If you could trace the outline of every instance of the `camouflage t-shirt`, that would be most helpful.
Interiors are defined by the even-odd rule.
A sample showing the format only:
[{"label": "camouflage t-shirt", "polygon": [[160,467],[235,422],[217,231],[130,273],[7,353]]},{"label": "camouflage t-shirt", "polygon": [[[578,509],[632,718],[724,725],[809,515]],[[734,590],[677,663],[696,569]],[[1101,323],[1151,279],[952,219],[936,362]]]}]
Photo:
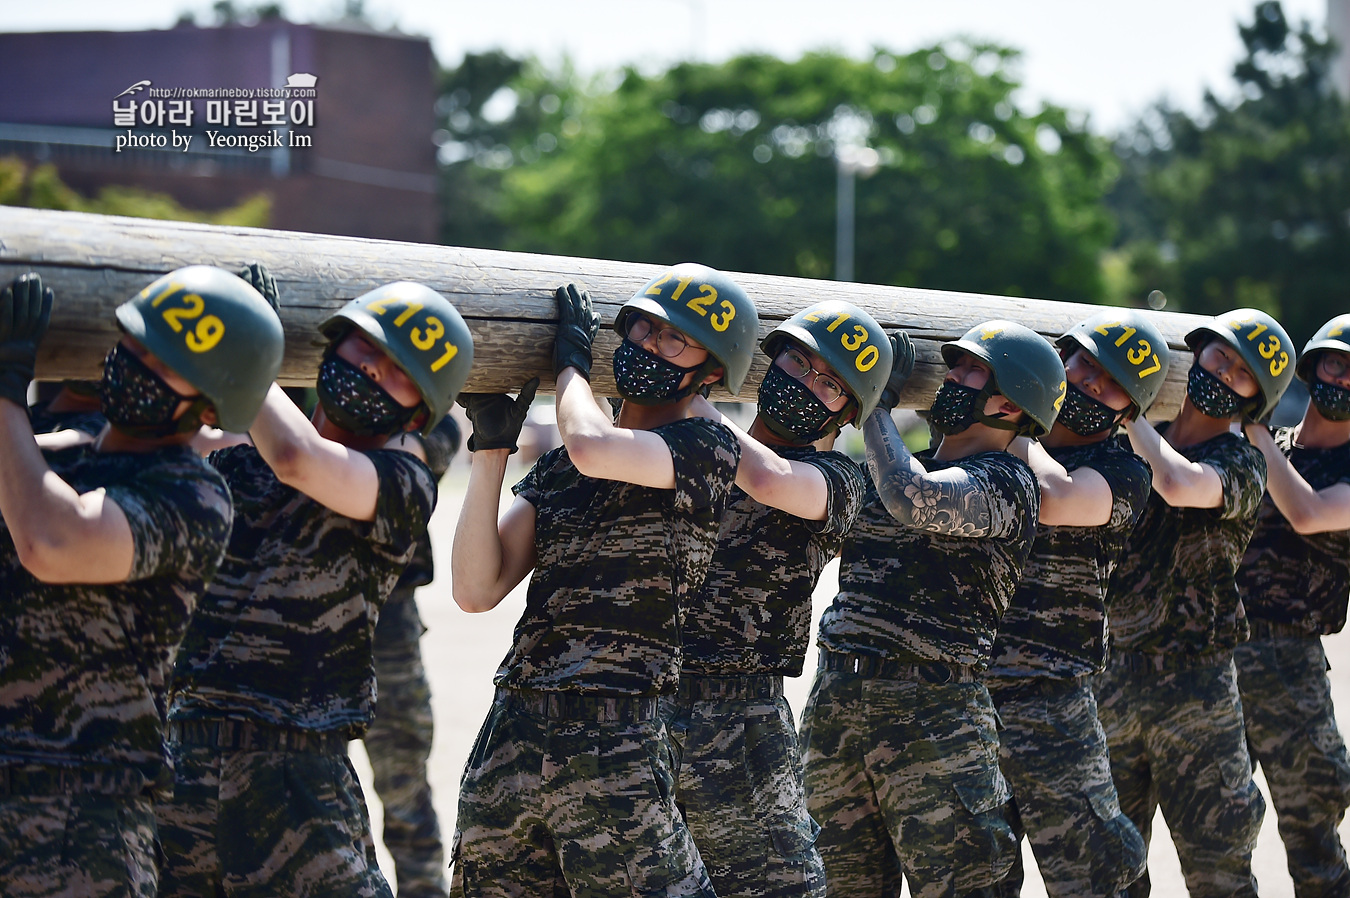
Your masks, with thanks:
[{"label": "camouflage t-shirt", "polygon": [[774,447],[780,457],[811,464],[821,471],[828,485],[827,515],[823,521],[809,521],[757,502],[738,488],[734,488],[722,519],[716,552],[703,590],[686,614],[684,634],[684,672],[720,676],[762,674],[801,675],[810,636],[811,596],[824,565],[835,556],[859,512],[867,482],[859,466],[840,452],[818,452],[812,448]]},{"label": "camouflage t-shirt", "polygon": [[245,445],[213,452],[209,459],[228,481],[235,503],[235,523],[225,560],[201,602],[183,644],[176,666],[171,720],[221,716],[245,717],[267,723],[319,731],[346,730],[358,736],[373,717],[375,692],[371,644],[379,610],[412,555],[415,540],[424,533],[436,501],[436,485],[427,466],[411,454],[397,450],[365,452],[379,475],[378,498],[373,522],[359,521],[340,515],[278,480],[254,447]]},{"label": "camouflage t-shirt", "polygon": [[[1256,528],[1236,577],[1249,619],[1296,626],[1308,636],[1338,633],[1346,623],[1347,597],[1350,592],[1350,531],[1343,530],[1303,535],[1296,533],[1267,494],[1259,509]],[[1297,472],[1316,490],[1350,480],[1350,443],[1327,449],[1298,448],[1293,445],[1293,427],[1276,430],[1275,441]]]},{"label": "camouflage t-shirt", "polygon": [[686,419],[652,429],[668,444],[675,466],[675,489],[667,490],[584,476],[573,465],[564,446],[545,453],[513,491],[535,507],[537,563],[528,586],[526,610],[515,627],[514,644],[494,678],[498,686],[602,694],[657,695],[675,690],[681,665],[681,618],[705,579],[716,544],[719,525],[734,479],[740,453],[739,441],[727,427],[702,419]]},{"label": "camouflage t-shirt", "polygon": [[63,430],[75,430],[96,437],[106,424],[106,419],[100,410],[52,412],[49,410],[50,402],[41,402],[29,407],[30,424],[35,434],[57,432]]},{"label": "camouflage t-shirt", "polygon": [[1096,673],[1105,668],[1107,645],[1106,600],[1108,583],[1127,539],[1148,498],[1151,488],[1151,472],[1147,463],[1115,438],[1084,446],[1049,449],[1049,454],[1069,471],[1089,467],[1104,478],[1112,492],[1111,516],[1105,525],[1089,527],[1038,525],[1032,553],[1023,571],[1021,582],[999,627],[989,675],[1003,677],[1042,676],[1068,678]]},{"label": "camouflage t-shirt", "polygon": [[39,582],[20,565],[8,527],[0,520],[0,594],[6,607],[0,617],[0,760],[108,766],[138,770],[150,783],[168,775],[162,732],[172,660],[207,581],[214,575],[224,553],[232,518],[230,496],[222,477],[185,446],[146,453],[101,453],[85,445],[45,454],[51,469],[80,494],[102,487],[128,520],[134,543],[134,560],[128,581],[115,584],[49,584]]},{"label": "camouflage t-shirt", "polygon": [[1108,589],[1108,612],[1112,650],[1151,654],[1204,654],[1227,651],[1247,638],[1248,625],[1234,579],[1238,564],[1255,527],[1256,513],[1265,487],[1266,463],[1260,452],[1235,433],[1224,433],[1207,441],[1177,450],[1189,460],[1211,466],[1222,480],[1223,498],[1219,508],[1173,508],[1153,491],[1127,543]]},{"label": "camouflage t-shirt", "polygon": [[1008,606],[1032,546],[1039,510],[1039,489],[1030,467],[1008,452],[986,452],[950,462],[936,461],[928,451],[918,454],[929,472],[961,466],[988,498],[993,517],[992,532],[979,538],[936,534],[904,526],[888,513],[871,481],[863,508],[843,546],[839,577],[840,591],[821,618],[819,644],[828,650],[876,656],[906,662],[931,661],[984,667],[989,662],[997,626]]}]

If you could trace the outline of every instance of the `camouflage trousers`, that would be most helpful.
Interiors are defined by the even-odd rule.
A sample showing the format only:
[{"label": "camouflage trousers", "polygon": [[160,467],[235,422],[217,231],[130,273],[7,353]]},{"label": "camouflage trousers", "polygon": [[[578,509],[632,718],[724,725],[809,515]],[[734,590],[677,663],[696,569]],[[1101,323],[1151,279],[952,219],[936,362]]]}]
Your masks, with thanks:
[{"label": "camouflage trousers", "polygon": [[684,677],[666,715],[678,762],[676,799],[720,898],[790,898],[825,895],[824,871],[814,844],[819,828],[807,813],[800,755],[792,712],[782,694],[782,676],[749,676],[745,677]]},{"label": "camouflage trousers", "polygon": [[713,898],[714,892],[699,853],[675,805],[673,750],[655,698],[589,696],[500,689],[467,761],[460,792],[457,830],[452,847],[452,895],[554,898],[561,896],[648,896]]},{"label": "camouflage trousers", "polygon": [[82,792],[45,795],[5,795],[0,798],[0,894],[8,898],[154,898],[157,886],[154,804],[148,796],[112,795]]},{"label": "camouflage trousers", "polygon": [[1337,829],[1350,803],[1350,759],[1335,720],[1325,654],[1319,637],[1277,637],[1247,643],[1234,650],[1249,747],[1263,769],[1277,815],[1279,831],[1287,853],[1288,867],[1298,897],[1350,896],[1350,868]]},{"label": "camouflage trousers", "polygon": [[165,859],[161,872],[160,898],[328,898],[339,895],[366,898],[393,898],[389,887],[378,867],[366,806],[343,739],[336,734],[317,734],[318,745],[297,744],[289,749],[254,750],[255,743],[238,749],[198,743],[201,729],[238,721],[196,721],[183,725],[183,742],[172,742],[176,780],[173,798],[156,806]]},{"label": "camouflage trousers", "polygon": [[[1160,671],[1155,668],[1177,663],[1169,657],[1116,654],[1105,672],[1094,683],[1102,725],[1106,733],[1113,775],[1122,808],[1148,843],[1153,817],[1160,806],[1174,843],[1189,893],[1193,898],[1257,896],[1250,862],[1264,812],[1264,800],[1252,776],[1234,667],[1230,657],[1216,656],[1212,665]],[[1129,888],[1132,896],[1147,896],[1151,888],[1147,872]]]},{"label": "camouflage trousers", "polygon": [[[1003,727],[1000,733],[1000,766],[1011,787],[1018,812],[1030,842],[1048,895],[1054,898],[1077,896],[1115,896],[1144,872],[1147,857],[1146,846],[1137,829],[1121,811],[1114,784],[1104,731],[1099,721],[1091,685],[1085,678],[1057,679],[1040,677],[987,682]],[[1023,875],[1020,854],[1013,870],[996,889],[1003,898],[1021,895]]]},{"label": "camouflage trousers", "polygon": [[411,589],[396,589],[383,606],[374,635],[374,666],[379,690],[376,716],[363,739],[373,772],[374,788],[383,806],[383,841],[394,861],[398,895],[402,898],[444,898],[446,891],[444,881],[445,862],[440,830],[427,777],[427,762],[432,748],[433,724],[430,689],[422,663],[419,640],[424,630]]},{"label": "camouflage trousers", "polygon": [[902,680],[893,670],[874,677],[843,669],[819,671],[803,714],[801,738],[808,808],[822,828],[817,844],[826,872],[828,895],[900,895],[902,871],[914,898],[948,896],[992,886],[1008,873],[1018,853],[1018,842],[1009,787],[998,767],[997,717],[985,686],[940,664],[908,665]]}]

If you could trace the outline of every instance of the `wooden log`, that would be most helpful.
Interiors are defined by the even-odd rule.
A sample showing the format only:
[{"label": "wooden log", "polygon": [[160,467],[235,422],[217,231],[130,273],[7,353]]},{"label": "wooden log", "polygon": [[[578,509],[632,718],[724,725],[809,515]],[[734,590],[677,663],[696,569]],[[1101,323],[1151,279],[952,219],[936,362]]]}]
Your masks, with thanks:
[{"label": "wooden log", "polygon": [[[113,309],[159,275],[190,264],[212,264],[235,271],[251,260],[265,263],[277,280],[287,341],[282,384],[312,385],[321,352],[317,326],[344,302],[394,279],[421,282],[447,296],[466,319],[475,339],[475,363],[465,390],[480,392],[512,391],[531,376],[541,377],[541,392],[552,391],[551,345],[556,317],[555,288],[570,281],[588,289],[605,324],[596,342],[594,384],[598,395],[614,395],[610,359],[620,340],[608,326],[624,301],[665,266],[407,243],[292,232],[0,207],[0,285],[28,270],[38,271],[57,294],[51,329],[38,358],[39,379],[98,378],[104,353],[118,339]],[[912,335],[917,349],[916,373],[904,390],[901,406],[926,409],[945,372],[938,347],[978,323],[999,317],[1019,322],[1052,339],[1102,308],[1054,301],[813,280],[732,272],[758,307],[761,338],[780,322],[813,301],[843,298],[870,312],[885,328],[902,327]],[[1191,358],[1181,338],[1203,318],[1193,315],[1144,311],[1166,335],[1172,350],[1172,367],[1151,417],[1170,417],[1179,407]],[[712,398],[752,401],[769,360],[759,352],[739,398],[718,390]]]}]

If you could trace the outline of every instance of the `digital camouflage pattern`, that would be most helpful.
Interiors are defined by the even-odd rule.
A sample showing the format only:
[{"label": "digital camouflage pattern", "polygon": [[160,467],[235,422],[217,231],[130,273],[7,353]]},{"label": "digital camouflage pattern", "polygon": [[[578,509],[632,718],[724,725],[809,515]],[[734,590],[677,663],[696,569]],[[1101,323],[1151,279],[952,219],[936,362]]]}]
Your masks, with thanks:
[{"label": "digital camouflage pattern", "polygon": [[56,432],[62,430],[74,430],[96,437],[101,431],[107,422],[101,411],[93,410],[74,412],[69,411],[59,412],[51,412],[48,407],[52,404],[48,401],[36,403],[29,407],[30,424],[35,434]]},{"label": "digital camouflage pattern", "polygon": [[982,667],[988,664],[999,622],[1009,605],[1032,546],[1039,509],[1039,488],[1029,466],[1006,451],[982,453],[952,462],[936,461],[928,451],[918,454],[929,473],[959,465],[979,483],[988,500],[994,524],[990,535],[976,538],[927,532],[906,527],[888,514],[871,479],[861,513],[843,545],[839,575],[840,591],[821,618],[819,641],[821,648],[904,661],[937,661]]},{"label": "digital camouflage pattern", "polygon": [[1127,539],[1148,498],[1151,488],[1151,472],[1147,463],[1114,438],[1088,445],[1046,450],[1067,470],[1088,467],[1103,476],[1113,496],[1109,521],[1100,527],[1038,526],[1032,550],[1011,603],[999,626],[989,676],[1003,678],[1037,677],[1072,678],[1100,672],[1105,667],[1107,648],[1106,604],[1108,583]]},{"label": "digital camouflage pattern", "polygon": [[0,618],[0,762],[67,765],[138,774],[146,787],[170,781],[162,725],[172,661],[200,595],[221,561],[232,520],[229,492],[222,478],[187,447],[166,448],[147,453],[100,453],[87,445],[45,454],[51,469],[80,494],[101,488],[122,511],[130,527],[135,548],[132,570],[126,582],[111,584],[49,584],[39,582],[21,566],[8,528],[0,521],[0,591],[9,607]]},{"label": "digital camouflage pattern", "polygon": [[828,484],[828,506],[825,520],[811,522],[755,501],[739,488],[734,488],[721,521],[716,550],[700,598],[689,607],[684,624],[684,672],[704,675],[779,674],[790,677],[800,676],[810,639],[812,593],[825,565],[834,557],[860,511],[867,481],[858,465],[840,452],[819,452],[810,447],[773,447],[778,456],[816,466]]},{"label": "digital camouflage pattern", "polygon": [[345,752],[233,751],[210,746],[181,745],[176,748],[177,769],[174,799],[159,806],[159,833],[164,855],[160,887],[162,898],[234,898],[276,896],[291,898],[330,898],[337,895],[358,898],[393,898],[388,885],[378,867],[368,816],[356,775]]},{"label": "digital camouflage pattern", "polygon": [[[1106,740],[1090,683],[1085,679],[1039,678],[1007,681],[1008,687],[990,688],[1000,721],[1000,767],[1011,787],[1023,827],[1031,844],[1048,897],[1095,896],[1113,898],[1143,873],[1148,855],[1142,836],[1119,807]],[[995,889],[1004,898],[1020,895],[1024,877],[1019,853],[1012,872]]]},{"label": "digital camouflage pattern", "polygon": [[371,522],[356,521],[333,512],[297,490],[280,482],[254,447],[245,444],[214,452],[209,459],[228,481],[235,503],[235,522],[227,556],[199,606],[178,657],[171,720],[232,716],[312,731],[345,731],[358,738],[373,715],[375,698],[372,645],[377,612],[412,556],[415,540],[423,534],[434,507],[437,488],[426,465],[411,454],[397,450],[366,452],[380,478],[375,517]]},{"label": "digital camouflage pattern", "polygon": [[[1337,829],[1350,802],[1350,758],[1336,721],[1327,672],[1329,665],[1319,635],[1339,632],[1345,624],[1350,578],[1350,530],[1299,535],[1266,495],[1258,513],[1257,526],[1236,578],[1253,630],[1253,639],[1234,650],[1249,748],[1265,774],[1297,896],[1350,896],[1350,868]],[[1310,486],[1319,490],[1350,479],[1350,444],[1324,449],[1297,448],[1292,427],[1274,430],[1275,442]]]},{"label": "digital camouflage pattern", "polygon": [[993,885],[1010,870],[1018,851],[1009,788],[998,767],[997,719],[986,688],[978,682],[945,683],[865,677],[849,672],[819,671],[803,714],[802,740],[808,808],[822,828],[816,844],[825,866],[827,895],[900,895],[902,869],[913,898],[956,895]]},{"label": "digital camouflage pattern", "polygon": [[651,430],[668,444],[674,461],[676,488],[665,490],[587,477],[578,472],[562,446],[543,455],[513,491],[536,508],[535,542],[538,559],[527,589],[526,609],[516,627],[514,644],[494,678],[498,686],[546,691],[649,695],[674,692],[681,664],[681,619],[706,577],[740,455],[739,442],[727,427],[702,419],[685,419]]},{"label": "digital camouflage pattern", "polygon": [[430,689],[422,662],[419,641],[424,630],[412,590],[399,585],[382,607],[374,639],[374,668],[378,685],[378,702],[375,716],[363,739],[372,770],[374,787],[383,807],[382,839],[394,862],[399,895],[405,898],[428,898],[445,895],[444,874],[446,867],[440,829],[427,776],[427,762],[431,751],[434,732]]},{"label": "digital camouflage pattern", "polygon": [[1112,578],[1108,596],[1112,650],[1159,656],[1225,654],[1248,636],[1248,626],[1234,576],[1255,527],[1257,511],[1265,488],[1266,464],[1260,452],[1235,433],[1225,433],[1204,442],[1176,450],[1187,459],[1213,467],[1222,481],[1223,503],[1219,508],[1174,508],[1152,491]]},{"label": "digital camouflage pattern", "polygon": [[45,454],[51,469],[81,494],[102,487],[128,520],[136,549],[129,580],[116,584],[48,584],[37,581],[20,564],[8,528],[0,520],[0,590],[10,607],[0,618],[0,773],[6,784],[0,803],[0,892],[7,896],[154,896],[157,876],[151,791],[172,782],[162,723],[173,656],[204,586],[222,557],[232,518],[229,493],[220,477],[187,448],[175,447],[142,454],[97,452],[87,445]]},{"label": "digital camouflage pattern", "polygon": [[1350,803],[1350,759],[1336,721],[1327,671],[1329,667],[1320,637],[1267,637],[1241,645],[1234,651],[1248,743],[1254,759],[1261,764],[1277,816],[1279,830],[1297,896],[1350,896],[1350,868],[1337,830]]},{"label": "digital camouflage pattern", "polygon": [[9,898],[48,898],[70,896],[81,898],[155,898],[157,891],[157,852],[153,806],[149,796],[117,796],[98,794],[63,794],[36,798],[16,796],[0,797],[0,893]]},{"label": "digital camouflage pattern", "polygon": [[[828,484],[827,513],[823,521],[809,521],[759,503],[735,487],[721,522],[718,544],[700,600],[692,605],[685,619],[684,663],[679,693],[668,709],[670,731],[678,750],[677,800],[720,897],[824,895],[824,871],[813,845],[818,828],[806,810],[800,756],[791,709],[782,695],[782,676],[799,676],[809,644],[812,593],[824,565],[834,556],[860,510],[866,482],[859,466],[840,452],[818,452],[810,447],[773,447],[778,456],[817,466]],[[717,686],[716,698],[703,694],[698,685]]]},{"label": "digital camouflage pattern", "polygon": [[[668,898],[714,898],[713,889],[699,854],[674,802],[674,761],[669,737],[659,715],[598,713],[602,707],[648,702],[655,711],[655,699],[572,696],[575,715],[548,716],[522,704],[517,690],[500,689],[468,759],[462,781],[456,838],[452,847],[452,895],[456,898],[559,898],[566,895],[605,896],[664,896]],[[581,719],[581,706],[595,702],[589,719]]]},{"label": "digital camouflage pattern", "polygon": [[[413,557],[380,612],[373,640],[373,655],[378,694],[376,714],[363,739],[372,770],[375,790],[384,806],[382,839],[394,862],[400,898],[431,898],[445,895],[445,861],[442,840],[426,769],[434,734],[430,688],[422,661],[419,641],[425,629],[419,616],[414,594],[416,587],[431,583],[434,578],[434,563],[429,535],[418,537]],[[440,482],[460,444],[460,430],[453,418],[447,416],[422,440],[429,468],[435,481]]]},{"label": "digital camouflage pattern", "polygon": [[778,685],[777,696],[737,700],[696,699],[682,679],[680,694],[671,703],[669,728],[679,763],[675,796],[719,898],[796,898],[825,895],[824,868],[814,845],[819,828],[806,809],[802,762],[791,708],[781,694],[781,681],[779,677],[730,678]]},{"label": "digital camouflage pattern", "polygon": [[[1254,533],[1244,555],[1236,579],[1249,620],[1278,624],[1283,635],[1315,636],[1339,632],[1345,626],[1350,585],[1350,530],[1298,535],[1267,494],[1261,504]],[[1276,443],[1302,478],[1316,491],[1350,480],[1350,442],[1334,448],[1312,449],[1294,446],[1294,428],[1278,428],[1273,434]]]},{"label": "digital camouflage pattern", "polygon": [[[1138,669],[1129,658],[1113,655],[1109,667],[1094,681],[1100,719],[1107,737],[1113,776],[1121,807],[1148,844],[1154,815],[1161,806],[1191,898],[1255,898],[1257,892],[1250,861],[1264,813],[1265,802],[1252,776],[1234,668],[1230,657],[1217,667],[1196,667],[1164,672]],[[1148,871],[1128,889],[1137,898],[1150,894]]]}]

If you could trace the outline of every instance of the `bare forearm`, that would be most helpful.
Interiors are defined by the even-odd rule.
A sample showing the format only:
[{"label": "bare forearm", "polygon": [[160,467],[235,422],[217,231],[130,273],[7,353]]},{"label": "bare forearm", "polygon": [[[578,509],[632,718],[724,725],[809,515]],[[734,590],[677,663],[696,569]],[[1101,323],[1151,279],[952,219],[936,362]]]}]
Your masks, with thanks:
[{"label": "bare forearm", "polygon": [[1346,495],[1350,490],[1345,484],[1337,484],[1320,491],[1311,486],[1298,472],[1279,448],[1264,425],[1255,424],[1244,428],[1248,441],[1261,452],[1267,463],[1267,491],[1281,514],[1285,517],[1296,532],[1304,534],[1350,529],[1350,503],[1346,503]]},{"label": "bare forearm", "polygon": [[976,537],[992,532],[993,520],[987,496],[973,484],[962,469],[952,468],[931,475],[906,446],[889,414],[879,410],[871,415],[864,426],[864,438],[869,466],[883,504],[894,518],[907,526],[931,532]]},{"label": "bare forearm", "polygon": [[510,449],[479,450],[473,454],[469,479],[452,543],[451,567],[454,600],[465,611],[476,612],[489,610],[497,604],[503,595],[499,585],[503,567],[503,549],[498,528],[498,509]]},{"label": "bare forearm", "polygon": [[1146,419],[1136,418],[1126,423],[1126,431],[1134,452],[1144,458],[1151,465],[1153,489],[1172,507],[1218,507],[1222,502],[1222,483],[1217,473],[1206,465],[1191,461],[1170,445]]}]

